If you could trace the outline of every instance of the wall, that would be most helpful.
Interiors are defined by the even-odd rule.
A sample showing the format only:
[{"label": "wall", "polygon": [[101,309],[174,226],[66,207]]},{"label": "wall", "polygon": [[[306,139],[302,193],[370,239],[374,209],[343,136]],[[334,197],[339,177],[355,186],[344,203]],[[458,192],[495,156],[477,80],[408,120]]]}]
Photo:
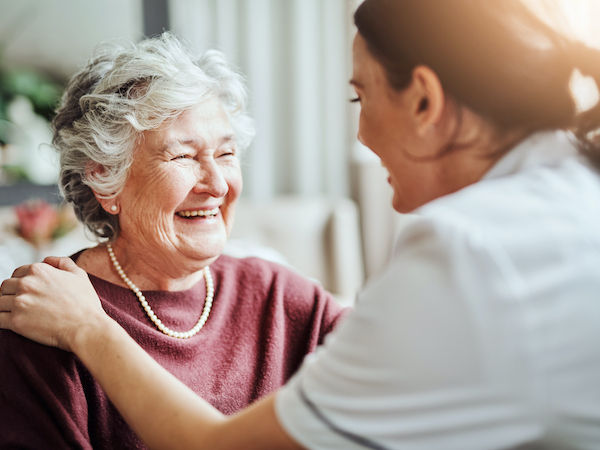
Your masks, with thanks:
[{"label": "wall", "polygon": [[350,71],[351,15],[353,8],[349,0],[170,0],[169,13],[172,30],[198,53],[212,47],[219,49],[245,74],[250,94],[249,108],[257,129],[255,141],[245,156],[244,167],[245,195],[255,200],[268,199],[281,193],[308,196],[346,197],[350,192],[348,171],[355,132],[348,101],[352,93],[349,85]]},{"label": "wall", "polygon": [[97,43],[106,39],[124,38],[136,40],[142,36],[142,0],[104,0],[100,1],[88,0],[0,0],[0,45],[3,49],[4,65],[21,65],[43,69],[64,78],[69,76],[86,62]]}]

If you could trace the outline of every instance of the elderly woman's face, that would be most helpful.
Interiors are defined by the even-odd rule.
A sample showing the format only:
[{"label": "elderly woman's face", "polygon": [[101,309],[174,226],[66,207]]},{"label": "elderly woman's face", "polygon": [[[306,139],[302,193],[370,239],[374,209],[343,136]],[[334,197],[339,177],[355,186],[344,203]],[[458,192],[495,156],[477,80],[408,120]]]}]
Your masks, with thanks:
[{"label": "elderly woman's face", "polygon": [[121,233],[119,237],[126,246],[135,247],[135,253],[142,258],[146,254],[149,261],[159,261],[164,264],[191,261],[209,264],[222,252],[234,220],[234,207],[242,188],[242,180],[238,153],[231,124],[219,100],[211,99],[182,114],[175,120],[164,124],[158,129],[145,133],[134,154],[134,159],[124,189],[119,197]]}]

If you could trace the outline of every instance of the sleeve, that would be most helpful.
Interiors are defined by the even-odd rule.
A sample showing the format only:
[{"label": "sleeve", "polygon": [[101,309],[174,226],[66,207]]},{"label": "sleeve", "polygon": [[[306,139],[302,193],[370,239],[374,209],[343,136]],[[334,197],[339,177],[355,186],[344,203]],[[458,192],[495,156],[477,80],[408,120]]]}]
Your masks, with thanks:
[{"label": "sleeve", "polygon": [[515,391],[521,372],[517,364],[501,373],[496,367],[509,367],[501,350],[512,339],[518,339],[517,331],[495,326],[495,316],[505,314],[501,307],[486,307],[488,299],[493,306],[501,295],[510,295],[511,287],[501,275],[497,257],[475,236],[451,230],[442,230],[421,221],[405,234],[393,261],[382,276],[370,283],[359,297],[356,308],[325,341],[325,345],[307,358],[299,371],[277,395],[276,412],[280,423],[295,440],[307,448],[347,449],[356,448],[466,449],[471,448],[503,448],[519,442],[526,442],[536,431]]},{"label": "sleeve", "polygon": [[91,445],[87,430],[88,414],[86,401],[82,385],[80,364],[71,353],[37,344],[8,331],[3,330],[0,335],[0,449],[19,448],[25,449],[58,448],[90,449]]}]

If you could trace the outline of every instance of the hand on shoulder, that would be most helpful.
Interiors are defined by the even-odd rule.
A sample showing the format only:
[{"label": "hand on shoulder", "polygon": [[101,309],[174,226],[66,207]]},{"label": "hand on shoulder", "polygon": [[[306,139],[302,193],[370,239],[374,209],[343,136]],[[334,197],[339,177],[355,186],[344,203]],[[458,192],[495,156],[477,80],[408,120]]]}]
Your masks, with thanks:
[{"label": "hand on shoulder", "polygon": [[76,265],[70,258],[48,257],[41,263],[36,263],[19,267],[13,273],[12,277],[3,281],[0,288],[0,327],[14,331],[42,344],[54,346],[71,351],[79,333],[91,329],[103,327],[110,319],[103,310],[98,297],[88,278],[87,273]]}]

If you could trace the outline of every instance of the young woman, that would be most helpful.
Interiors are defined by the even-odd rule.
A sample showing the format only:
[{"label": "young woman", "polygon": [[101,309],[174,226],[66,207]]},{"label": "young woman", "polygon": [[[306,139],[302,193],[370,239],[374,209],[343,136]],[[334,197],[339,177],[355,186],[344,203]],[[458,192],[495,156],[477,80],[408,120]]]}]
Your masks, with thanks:
[{"label": "young woman", "polygon": [[354,68],[351,82],[361,104],[359,139],[381,158],[394,191],[393,206],[398,211],[415,211],[419,217],[399,238],[394,257],[384,274],[369,282],[359,297],[356,309],[283,389],[230,418],[223,417],[162,370],[102,311],[86,277],[69,260],[52,258],[46,264],[23,267],[2,284],[1,325],[36,340],[75,352],[90,369],[128,421],[148,445],[159,448],[458,448],[502,448],[531,444],[550,447],[593,448],[600,440],[600,327],[600,276],[600,177],[595,163],[600,153],[590,132],[599,127],[599,107],[578,115],[567,85],[575,67],[598,81],[600,55],[582,45],[568,41],[540,22],[519,1],[485,2],[469,0],[365,0],[355,13]]}]

